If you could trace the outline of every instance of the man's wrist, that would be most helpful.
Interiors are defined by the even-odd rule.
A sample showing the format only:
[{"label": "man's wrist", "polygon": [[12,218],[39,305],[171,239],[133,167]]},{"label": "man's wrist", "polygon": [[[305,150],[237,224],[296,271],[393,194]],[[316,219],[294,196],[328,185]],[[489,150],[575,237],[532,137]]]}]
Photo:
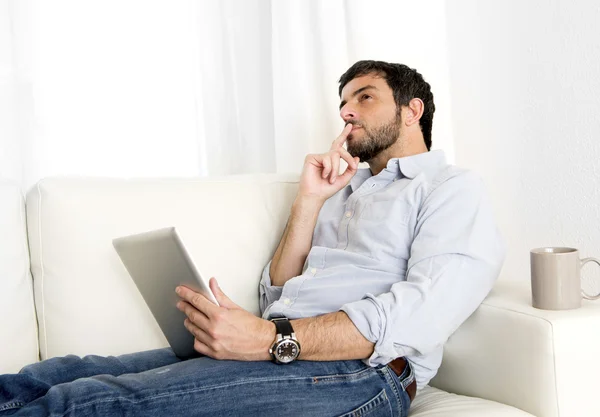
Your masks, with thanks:
[{"label": "man's wrist", "polygon": [[272,359],[271,355],[269,351],[275,341],[277,335],[276,326],[272,321],[268,320],[264,320],[265,322],[265,329],[262,333],[262,337],[260,338],[261,342],[261,351],[264,353],[260,356],[262,360],[270,360]]},{"label": "man's wrist", "polygon": [[298,194],[295,199],[292,205],[292,212],[299,211],[307,211],[305,210],[314,211],[312,210],[320,211],[326,200],[320,196],[310,195],[302,195]]}]

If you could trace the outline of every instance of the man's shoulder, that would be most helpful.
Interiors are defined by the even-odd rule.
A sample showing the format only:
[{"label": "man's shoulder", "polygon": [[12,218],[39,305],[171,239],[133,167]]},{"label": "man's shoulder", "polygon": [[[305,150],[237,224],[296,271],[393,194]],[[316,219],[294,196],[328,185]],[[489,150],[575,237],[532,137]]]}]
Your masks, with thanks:
[{"label": "man's shoulder", "polygon": [[435,172],[429,179],[429,185],[425,200],[429,198],[444,194],[445,195],[453,195],[460,196],[462,193],[467,192],[472,195],[475,194],[480,194],[484,192],[483,182],[480,176],[475,172],[469,169],[450,164],[447,164]]},{"label": "man's shoulder", "polygon": [[453,183],[461,182],[480,181],[480,177],[472,170],[450,164],[448,164],[438,169],[432,177],[432,185],[438,186],[443,183],[452,180]]}]

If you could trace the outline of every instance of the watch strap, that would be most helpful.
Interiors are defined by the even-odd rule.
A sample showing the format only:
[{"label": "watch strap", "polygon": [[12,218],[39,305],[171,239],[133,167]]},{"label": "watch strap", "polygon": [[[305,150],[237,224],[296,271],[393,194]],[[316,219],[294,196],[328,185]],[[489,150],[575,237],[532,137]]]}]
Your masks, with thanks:
[{"label": "watch strap", "polygon": [[290,322],[287,318],[274,318],[276,319],[272,319],[272,321],[275,325],[276,327],[277,333],[282,335],[282,338],[286,336],[291,337],[291,336],[294,332],[293,328]]}]

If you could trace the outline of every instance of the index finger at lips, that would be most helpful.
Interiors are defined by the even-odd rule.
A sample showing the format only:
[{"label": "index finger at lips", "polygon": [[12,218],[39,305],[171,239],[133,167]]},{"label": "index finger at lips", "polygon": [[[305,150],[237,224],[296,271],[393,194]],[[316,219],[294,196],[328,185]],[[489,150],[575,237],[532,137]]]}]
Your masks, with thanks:
[{"label": "index finger at lips", "polygon": [[351,131],[353,126],[350,122],[344,127],[344,129],[338,137],[339,138],[336,138],[332,144],[332,149],[336,149],[342,146],[346,140],[348,135]]}]

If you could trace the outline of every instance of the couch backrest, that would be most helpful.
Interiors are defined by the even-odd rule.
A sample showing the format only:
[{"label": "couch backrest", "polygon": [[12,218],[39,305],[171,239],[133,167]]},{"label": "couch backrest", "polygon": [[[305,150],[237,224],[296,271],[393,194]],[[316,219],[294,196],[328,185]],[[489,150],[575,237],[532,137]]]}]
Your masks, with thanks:
[{"label": "couch backrest", "polygon": [[297,187],[297,175],[251,175],[222,178],[174,180],[145,180],[54,178],[42,180],[27,195],[28,229],[40,335],[40,349],[42,358],[68,354],[117,354],[167,346],[163,335],[112,246],[112,238],[175,225],[201,274],[207,278],[216,276],[222,289],[238,304],[258,314],[258,284],[262,270],[271,257],[282,234]]},{"label": "couch backrest", "polygon": [[0,330],[0,374],[16,372],[23,366],[38,359],[38,350],[35,311],[33,300],[31,276],[29,269],[29,255],[27,243],[24,199],[18,185],[4,181],[0,181]]}]

